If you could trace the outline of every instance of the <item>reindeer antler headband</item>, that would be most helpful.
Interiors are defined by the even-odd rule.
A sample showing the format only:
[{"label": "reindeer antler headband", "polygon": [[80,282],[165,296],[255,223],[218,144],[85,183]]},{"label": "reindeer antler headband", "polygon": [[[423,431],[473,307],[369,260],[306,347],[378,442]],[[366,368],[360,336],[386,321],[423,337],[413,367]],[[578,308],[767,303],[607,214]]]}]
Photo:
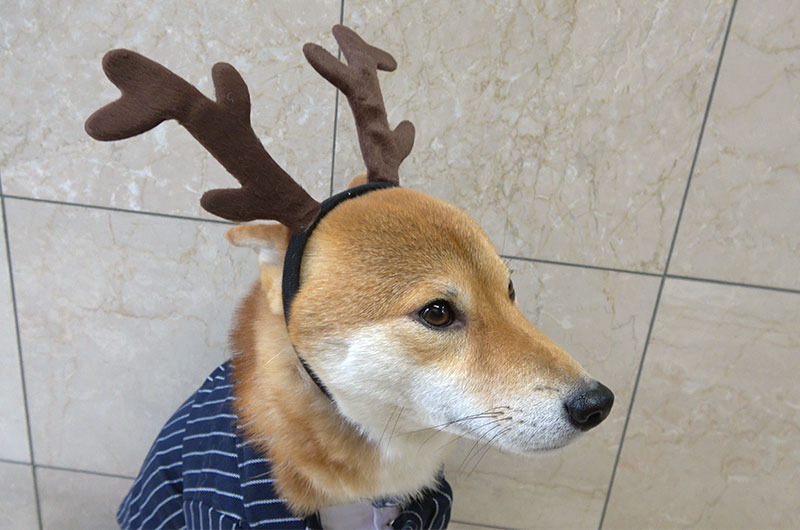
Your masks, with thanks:
[{"label": "reindeer antler headband", "polygon": [[[313,223],[320,211],[320,205],[272,159],[256,136],[250,124],[250,99],[246,84],[234,67],[226,63],[216,63],[211,70],[216,94],[216,102],[209,99],[190,84],[158,63],[129,50],[117,49],[107,53],[102,62],[107,77],[123,92],[121,97],[92,114],[84,124],[88,134],[98,140],[107,141],[124,139],[146,132],[166,120],[175,119],[211,153],[241,184],[241,188],[212,190],[202,195],[201,206],[211,213],[232,221],[275,220],[285,225],[295,234],[303,232]],[[376,70],[393,71],[397,64],[390,54],[366,43],[351,29],[337,24],[332,31],[348,63],[344,64],[320,46],[311,43],[304,45],[303,52],[314,69],[344,93],[353,111],[368,182],[385,182],[398,185],[398,168],[413,146],[414,126],[405,120],[394,131],[389,127]]]},{"label": "reindeer antler headband", "polygon": [[[166,120],[175,119],[240,182],[242,188],[218,189],[205,192],[201,199],[201,206],[212,214],[232,221],[275,220],[288,227],[292,233],[284,264],[283,285],[284,313],[288,323],[290,305],[299,287],[300,264],[307,239],[319,220],[341,202],[375,189],[399,185],[398,168],[412,149],[415,131],[411,122],[403,121],[393,131],[389,126],[376,70],[395,71],[397,64],[391,55],[366,43],[353,30],[337,24],[332,31],[347,61],[346,65],[320,46],[310,43],[302,47],[305,57],[315,70],[345,94],[355,119],[362,156],[366,166],[368,184],[336,195],[319,204],[273,160],[256,136],[250,122],[251,103],[247,86],[234,67],[226,63],[216,63],[211,70],[217,101],[210,100],[192,85],[160,64],[132,51],[120,49],[110,51],[103,57],[103,69],[107,76],[121,91],[121,97],[93,113],[85,123],[86,132],[98,141],[120,140],[144,133]],[[300,356],[301,363],[325,394],[331,396],[316,375]]]}]

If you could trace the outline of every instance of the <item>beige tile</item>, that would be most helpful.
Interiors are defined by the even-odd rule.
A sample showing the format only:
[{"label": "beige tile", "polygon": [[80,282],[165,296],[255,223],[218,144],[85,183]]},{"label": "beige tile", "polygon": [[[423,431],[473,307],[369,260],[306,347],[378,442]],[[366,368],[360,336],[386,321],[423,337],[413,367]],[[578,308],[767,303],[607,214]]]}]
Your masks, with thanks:
[{"label": "beige tile", "polygon": [[37,478],[39,487],[43,529],[80,529],[84,530],[95,529],[108,529],[117,527],[115,516],[117,508],[134,481],[132,480],[67,471],[37,468]]},{"label": "beige tile", "polygon": [[610,501],[606,522],[607,528],[798,528],[800,521],[797,487],[800,480],[800,388],[796,383],[800,367],[800,299],[798,295],[674,280],[668,280],[665,286]]},{"label": "beige tile", "polygon": [[[408,117],[418,128],[416,147],[401,171],[401,182],[459,205],[478,220],[505,254],[662,272],[731,6],[730,0],[655,2],[515,2],[498,0],[467,5],[453,0],[430,2],[359,1],[345,3],[345,20],[372,42],[394,53],[400,64],[397,72],[381,77],[392,125]],[[336,159],[337,189],[363,167],[357,152],[357,141],[346,104],[341,100]]]},{"label": "beige tile", "polygon": [[710,114],[678,237],[670,272],[740,282],[800,288],[800,192],[800,112],[800,55],[797,44],[800,33],[800,15],[794,0],[769,0],[761,2],[741,2],[736,11]]},{"label": "beige tile", "polygon": [[454,487],[454,520],[520,528],[593,528],[598,524],[639,360],[643,348],[660,278],[511,261],[516,289],[522,310],[530,320],[569,352],[594,376],[615,391],[616,403],[607,421],[563,450],[530,458],[489,451],[473,471],[478,458],[468,456],[473,443],[462,443],[447,460],[448,479]]},{"label": "beige tile", "polygon": [[55,4],[30,1],[4,2],[0,9],[0,78],[11,81],[0,85],[0,98],[6,111],[0,127],[0,164],[7,193],[42,198],[178,214],[200,215],[199,195],[202,190],[235,185],[235,181],[178,124],[167,123],[140,138],[105,144],[90,139],[83,130],[83,122],[92,112],[120,94],[102,73],[101,58],[108,49],[120,47],[132,48],[168,66],[209,95],[214,94],[209,72],[216,61],[230,61],[242,74],[250,87],[253,105],[252,122],[256,132],[276,159],[318,198],[327,197],[329,188],[335,92],[305,62],[300,49],[307,39],[331,44],[330,27],[339,19],[339,0],[291,0],[237,3],[187,3],[176,0],[125,3],[83,0]]},{"label": "beige tile", "polygon": [[38,528],[32,471],[30,465],[5,463],[0,462],[0,529],[31,530]]},{"label": "beige tile", "polygon": [[127,475],[136,474],[153,439],[171,413],[195,390],[214,367],[227,358],[227,333],[236,302],[257,276],[255,259],[248,250],[230,248],[223,238],[226,225],[60,206],[10,199],[7,203],[27,383],[34,450],[38,463]]},{"label": "beige tile", "polygon": [[29,462],[30,457],[22,387],[22,382],[17,345],[16,330],[5,242],[2,208],[0,204],[0,373],[6,374],[0,389],[0,458]]}]

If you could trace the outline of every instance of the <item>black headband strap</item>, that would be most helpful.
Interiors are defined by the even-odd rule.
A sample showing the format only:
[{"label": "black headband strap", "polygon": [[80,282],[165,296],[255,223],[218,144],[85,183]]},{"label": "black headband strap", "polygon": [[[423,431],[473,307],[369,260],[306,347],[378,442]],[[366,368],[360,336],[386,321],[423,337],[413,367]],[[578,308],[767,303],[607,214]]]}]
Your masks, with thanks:
[{"label": "black headband strap", "polygon": [[[282,296],[285,321],[288,329],[292,302],[299,288],[302,258],[308,239],[320,220],[342,202],[359,196],[374,190],[395,187],[396,184],[385,182],[371,182],[366,184],[349,189],[335,195],[322,202],[320,213],[306,231],[291,236],[284,260],[282,283]],[[298,354],[300,362],[311,378],[328,398],[333,400],[331,394],[307,364],[303,358]]]}]

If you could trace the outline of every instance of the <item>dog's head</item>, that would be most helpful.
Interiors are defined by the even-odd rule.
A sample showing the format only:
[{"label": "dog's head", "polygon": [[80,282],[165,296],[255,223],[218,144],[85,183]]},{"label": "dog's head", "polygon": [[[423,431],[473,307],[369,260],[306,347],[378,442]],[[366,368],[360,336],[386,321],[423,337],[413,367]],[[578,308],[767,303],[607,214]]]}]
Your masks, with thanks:
[{"label": "dog's head", "polygon": [[[292,303],[288,327],[291,342],[328,389],[341,413],[376,440],[382,438],[389,423],[399,422],[397,433],[434,428],[484,441],[517,452],[531,452],[562,447],[578,434],[599,424],[610,412],[614,394],[590,376],[570,356],[524,318],[519,309],[510,272],[481,228],[460,209],[420,192],[398,188],[378,190],[342,203],[322,219],[307,242],[302,265],[300,287]],[[262,266],[279,271],[289,232],[271,230],[259,242],[250,235],[247,243],[261,249]],[[243,243],[243,233],[253,233],[253,228],[233,228],[230,239]]]}]

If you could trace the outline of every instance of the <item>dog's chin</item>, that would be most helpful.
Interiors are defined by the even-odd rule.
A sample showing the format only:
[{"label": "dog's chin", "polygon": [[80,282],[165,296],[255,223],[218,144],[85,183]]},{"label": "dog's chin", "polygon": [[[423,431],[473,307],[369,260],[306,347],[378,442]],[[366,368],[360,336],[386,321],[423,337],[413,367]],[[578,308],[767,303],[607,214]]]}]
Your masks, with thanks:
[{"label": "dog's chin", "polygon": [[517,454],[534,456],[563,448],[577,439],[583,433],[572,428],[571,432],[557,439],[549,440],[542,443],[528,443],[509,447],[508,450]]},{"label": "dog's chin", "polygon": [[566,425],[554,432],[540,433],[527,433],[523,431],[518,433],[510,433],[501,440],[497,440],[495,444],[499,449],[521,455],[537,455],[562,448],[571,443],[580,436],[581,432],[570,425]]}]

